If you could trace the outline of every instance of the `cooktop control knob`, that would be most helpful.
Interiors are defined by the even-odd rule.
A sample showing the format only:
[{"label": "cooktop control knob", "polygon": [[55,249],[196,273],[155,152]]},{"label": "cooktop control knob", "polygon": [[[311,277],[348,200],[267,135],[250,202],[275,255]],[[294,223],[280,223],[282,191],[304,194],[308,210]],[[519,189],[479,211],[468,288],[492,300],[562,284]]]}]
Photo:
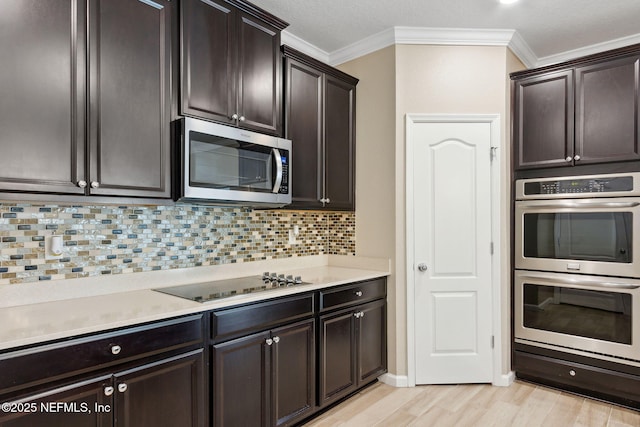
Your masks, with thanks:
[{"label": "cooktop control knob", "polygon": [[296,284],[300,284],[302,283],[302,279],[301,276],[296,276],[294,280],[295,285]]}]

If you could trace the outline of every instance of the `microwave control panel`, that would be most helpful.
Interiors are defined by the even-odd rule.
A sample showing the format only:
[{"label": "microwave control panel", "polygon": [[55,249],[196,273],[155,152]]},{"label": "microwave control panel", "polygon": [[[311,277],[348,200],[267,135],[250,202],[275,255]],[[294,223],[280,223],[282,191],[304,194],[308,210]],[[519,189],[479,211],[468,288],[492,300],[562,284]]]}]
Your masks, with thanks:
[{"label": "microwave control panel", "polygon": [[278,193],[281,194],[288,194],[289,192],[289,151],[280,149],[282,165],[282,179]]},{"label": "microwave control panel", "polygon": [[636,196],[640,194],[640,187],[638,183],[640,180],[640,173],[629,173],[629,174],[570,177],[527,179],[516,181],[516,199],[536,199],[553,198],[576,197],[604,197],[627,196]]}]

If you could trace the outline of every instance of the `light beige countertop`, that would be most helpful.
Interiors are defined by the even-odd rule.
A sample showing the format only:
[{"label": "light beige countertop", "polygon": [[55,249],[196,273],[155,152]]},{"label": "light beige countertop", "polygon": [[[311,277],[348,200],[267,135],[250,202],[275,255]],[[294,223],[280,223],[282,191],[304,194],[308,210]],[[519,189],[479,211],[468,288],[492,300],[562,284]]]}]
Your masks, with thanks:
[{"label": "light beige countertop", "polygon": [[[118,328],[245,303],[259,301],[389,275],[389,260],[369,258],[321,255],[270,261],[262,261],[240,264],[126,274],[93,278],[65,280],[43,283],[0,286],[0,350]],[[209,302],[200,303],[150,290],[155,288],[205,282],[260,274],[264,271],[300,275],[307,284],[273,289],[257,293],[238,295]]]}]

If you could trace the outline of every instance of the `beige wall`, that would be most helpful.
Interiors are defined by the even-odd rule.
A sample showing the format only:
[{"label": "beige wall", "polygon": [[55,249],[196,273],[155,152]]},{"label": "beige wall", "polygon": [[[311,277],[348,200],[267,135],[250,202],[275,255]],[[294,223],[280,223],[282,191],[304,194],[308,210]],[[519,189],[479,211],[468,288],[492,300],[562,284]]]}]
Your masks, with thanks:
[{"label": "beige wall", "polygon": [[[338,67],[360,79],[357,91],[356,253],[360,255],[389,257],[392,261],[392,275],[389,281],[389,373],[400,376],[407,375],[407,335],[406,312],[407,302],[405,264],[405,116],[409,113],[456,114],[500,114],[502,128],[500,157],[503,174],[501,196],[501,209],[506,222],[509,217],[509,151],[510,130],[508,73],[524,67],[507,47],[408,45],[396,45],[364,56]],[[502,299],[503,373],[510,371],[509,280],[509,234],[506,228],[501,239],[502,272],[503,280],[501,286]]]},{"label": "beige wall", "polygon": [[[402,314],[397,312],[396,307],[404,305],[404,286],[396,287],[394,266],[395,262],[396,231],[395,188],[395,99],[396,95],[395,80],[395,47],[391,46],[342,65],[340,69],[360,79],[357,88],[356,123],[356,254],[360,256],[382,257],[392,259],[392,271],[388,283],[388,310],[389,322],[388,335],[389,357],[389,371],[393,373],[398,372],[397,348],[406,346],[404,337],[398,337],[396,331],[397,317]],[[398,305],[398,295],[401,301]]]}]

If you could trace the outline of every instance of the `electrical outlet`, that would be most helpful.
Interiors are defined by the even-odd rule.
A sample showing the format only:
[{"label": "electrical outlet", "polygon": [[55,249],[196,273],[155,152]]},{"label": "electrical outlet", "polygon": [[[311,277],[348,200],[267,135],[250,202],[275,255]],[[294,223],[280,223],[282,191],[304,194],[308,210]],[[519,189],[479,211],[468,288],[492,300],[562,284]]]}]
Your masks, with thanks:
[{"label": "electrical outlet", "polygon": [[45,236],[45,259],[59,259],[63,257],[64,251],[64,244],[62,235],[52,235],[48,236]]}]

